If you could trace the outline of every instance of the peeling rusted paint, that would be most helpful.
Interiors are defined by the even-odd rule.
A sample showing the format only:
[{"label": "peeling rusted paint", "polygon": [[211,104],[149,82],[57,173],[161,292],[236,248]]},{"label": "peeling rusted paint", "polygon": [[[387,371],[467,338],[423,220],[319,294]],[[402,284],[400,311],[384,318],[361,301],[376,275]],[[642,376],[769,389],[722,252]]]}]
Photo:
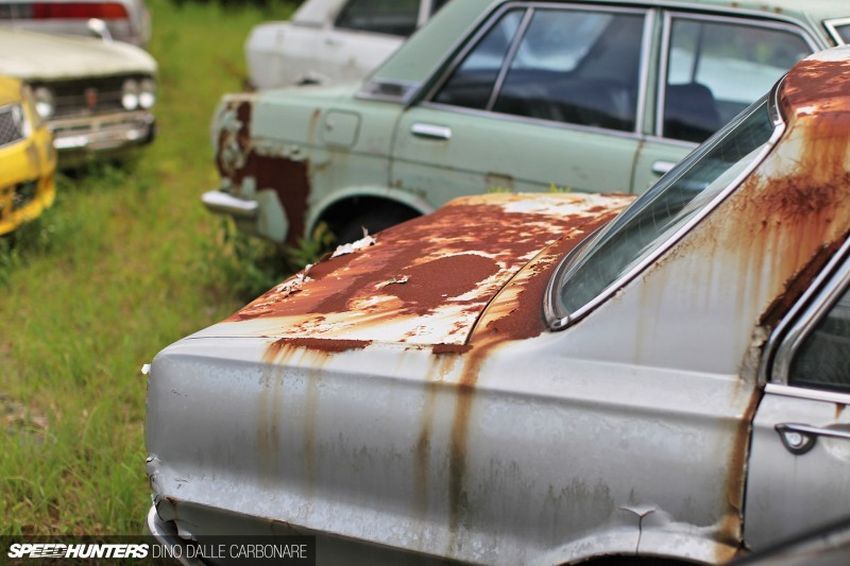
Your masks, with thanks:
[{"label": "peeling rusted paint", "polygon": [[[729,464],[724,491],[726,498],[727,510],[721,522],[720,528],[716,539],[719,543],[716,548],[716,562],[721,563],[727,562],[743,549],[744,503],[746,476],[746,469],[750,445],[752,421],[761,398],[761,390],[753,388],[745,410],[741,418],[734,427],[734,434],[730,452],[726,457]],[[730,548],[738,550],[732,555],[728,554]]]},{"label": "peeling rusted paint", "polygon": [[366,340],[333,340],[301,337],[303,338],[283,338],[275,342],[269,349],[279,351],[284,348],[302,348],[330,353],[337,353],[352,350],[364,349],[373,342]]},{"label": "peeling rusted paint", "polygon": [[[563,238],[574,245],[599,224],[607,221],[632,200],[629,196],[571,195],[499,195],[459,198],[431,215],[418,218],[378,234],[376,244],[365,250],[329,258],[310,268],[309,275],[296,293],[283,293],[285,284],[268,292],[229,318],[229,322],[242,322],[268,335],[334,339],[375,340],[407,343],[463,345],[484,308],[511,278],[543,249]],[[534,299],[526,295],[513,323],[518,325]],[[528,335],[529,330],[512,329],[502,339],[517,339]],[[540,295],[546,282],[529,279],[524,285],[536,285]],[[589,207],[602,208],[608,212],[586,213]],[[405,281],[401,284],[385,285],[390,280]]]},{"label": "peeling rusted paint", "polygon": [[309,165],[308,161],[291,159],[278,152],[271,152],[253,145],[250,128],[254,96],[234,95],[226,99],[224,112],[232,115],[230,119],[222,120],[223,124],[219,133],[215,161],[222,178],[229,179],[238,195],[245,178],[253,178],[256,191],[272,189],[276,194],[285,212],[289,224],[287,241],[292,244],[304,235],[310,190]]}]

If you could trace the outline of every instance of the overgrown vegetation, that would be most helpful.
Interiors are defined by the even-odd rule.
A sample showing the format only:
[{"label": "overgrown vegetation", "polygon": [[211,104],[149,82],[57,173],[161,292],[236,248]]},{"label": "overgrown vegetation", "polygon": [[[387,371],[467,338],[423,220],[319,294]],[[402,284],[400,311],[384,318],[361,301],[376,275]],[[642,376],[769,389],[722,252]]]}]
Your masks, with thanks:
[{"label": "overgrown vegetation", "polygon": [[257,241],[235,236],[231,227],[204,211],[198,196],[215,183],[207,125],[220,94],[239,89],[243,82],[243,42],[251,26],[265,19],[286,17],[293,6],[275,3],[273,8],[248,7],[228,10],[215,4],[178,6],[166,0],[149,0],[155,30],[150,49],[160,63],[159,138],[122,166],[98,164],[74,176],[59,175],[57,203],[39,220],[0,242],[0,423],[3,427],[0,461],[0,518],[3,534],[40,533],[116,534],[139,532],[150,501],[144,470],[145,453],[143,435],[145,383],[139,368],[164,346],[223,317],[283,276],[288,266]]}]

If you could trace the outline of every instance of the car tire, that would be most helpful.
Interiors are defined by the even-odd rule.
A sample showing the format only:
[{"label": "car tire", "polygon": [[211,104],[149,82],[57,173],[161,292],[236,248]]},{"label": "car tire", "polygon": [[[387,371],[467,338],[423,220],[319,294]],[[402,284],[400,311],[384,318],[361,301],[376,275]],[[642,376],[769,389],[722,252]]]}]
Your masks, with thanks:
[{"label": "car tire", "polygon": [[362,238],[364,228],[370,235],[420,215],[411,209],[405,209],[394,207],[382,207],[358,214],[348,221],[341,224],[335,232],[337,244],[343,244],[353,242]]}]

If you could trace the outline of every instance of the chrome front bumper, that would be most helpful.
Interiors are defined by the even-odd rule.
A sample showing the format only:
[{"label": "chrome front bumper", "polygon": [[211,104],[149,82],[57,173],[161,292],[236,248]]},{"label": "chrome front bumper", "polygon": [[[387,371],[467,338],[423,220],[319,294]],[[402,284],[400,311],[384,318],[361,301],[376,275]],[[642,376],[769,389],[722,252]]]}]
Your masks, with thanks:
[{"label": "chrome front bumper", "polygon": [[[193,544],[182,539],[178,536],[176,527],[173,523],[162,520],[157,513],[155,506],[152,505],[147,515],[145,523],[146,529],[157,542],[162,545],[172,549],[175,547],[184,547]],[[190,553],[186,552],[175,552],[173,551],[168,554],[174,556],[176,561],[183,566],[204,566],[203,562],[195,558],[189,558]]]},{"label": "chrome front bumper", "polygon": [[240,218],[253,219],[258,216],[259,204],[256,200],[241,199],[219,190],[212,190],[204,193],[201,198],[202,202],[206,208],[212,212],[220,214],[226,214]]},{"label": "chrome front bumper", "polygon": [[141,111],[52,120],[47,123],[54,135],[54,148],[63,153],[81,151],[105,151],[121,149],[130,146],[147,144],[153,140],[155,129],[155,118],[149,112]]}]

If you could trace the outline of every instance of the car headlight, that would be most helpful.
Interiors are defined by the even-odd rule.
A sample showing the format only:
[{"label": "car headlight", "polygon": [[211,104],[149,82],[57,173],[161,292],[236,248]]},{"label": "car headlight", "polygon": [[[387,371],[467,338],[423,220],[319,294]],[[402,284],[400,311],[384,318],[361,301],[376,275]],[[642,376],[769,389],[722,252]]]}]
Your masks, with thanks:
[{"label": "car headlight", "polygon": [[31,126],[27,118],[23,108],[19,103],[11,108],[11,115],[12,121],[15,127],[20,133],[22,138],[28,138],[31,134]]},{"label": "car headlight", "polygon": [[156,85],[154,79],[147,78],[142,80],[139,86],[139,94],[138,96],[139,106],[144,109],[149,109],[154,106],[156,99]]},{"label": "car headlight", "polygon": [[124,81],[122,89],[122,95],[121,102],[124,109],[130,111],[135,110],[140,106],[139,83],[133,79],[128,79]]},{"label": "car headlight", "polygon": [[33,95],[36,111],[42,119],[48,119],[54,114],[55,108],[55,102],[52,92],[46,87],[36,87],[33,93]]}]

